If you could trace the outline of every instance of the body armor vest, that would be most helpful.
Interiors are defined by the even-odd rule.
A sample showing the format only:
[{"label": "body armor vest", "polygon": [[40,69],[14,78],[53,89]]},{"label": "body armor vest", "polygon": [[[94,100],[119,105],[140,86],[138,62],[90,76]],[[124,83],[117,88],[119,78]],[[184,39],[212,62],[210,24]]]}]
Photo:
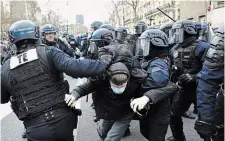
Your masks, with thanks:
[{"label": "body armor vest", "polygon": [[[36,47],[38,48],[28,50],[28,51],[13,57],[7,62],[7,66],[8,72],[5,77],[9,80],[8,86],[7,86],[10,91],[11,95],[12,95],[10,100],[12,104],[12,108],[15,113],[20,120],[27,118],[32,117],[38,113],[46,111],[61,103],[64,105],[64,98],[67,91],[67,88],[63,79],[58,76],[60,75],[53,75],[48,68],[49,64],[48,64],[44,47]],[[19,61],[23,62],[23,65],[19,64],[15,65],[11,64],[20,56],[22,56]]]},{"label": "body armor vest", "polygon": [[195,42],[189,45],[185,46],[176,46],[178,47],[174,48],[173,59],[174,64],[177,68],[181,75],[182,74],[188,73],[191,74],[195,74],[199,72],[201,68],[200,61],[199,62],[195,56],[195,47],[197,46],[198,42],[199,41],[195,41]]}]

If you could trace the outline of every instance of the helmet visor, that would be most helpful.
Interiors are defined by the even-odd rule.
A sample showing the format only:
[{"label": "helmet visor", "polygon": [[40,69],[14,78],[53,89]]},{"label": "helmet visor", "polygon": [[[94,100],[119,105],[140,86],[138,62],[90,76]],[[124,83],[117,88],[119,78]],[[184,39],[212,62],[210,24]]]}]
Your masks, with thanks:
[{"label": "helmet visor", "polygon": [[170,35],[169,39],[170,41],[169,42],[170,44],[179,43],[183,43],[184,37],[184,29],[182,28],[177,28],[175,29],[171,29],[169,35]]},{"label": "helmet visor", "polygon": [[146,38],[140,38],[138,41],[138,46],[137,44],[138,48],[137,46],[138,50],[139,51],[137,51],[140,57],[140,55],[143,55],[145,57],[149,55],[150,47],[150,39]]}]

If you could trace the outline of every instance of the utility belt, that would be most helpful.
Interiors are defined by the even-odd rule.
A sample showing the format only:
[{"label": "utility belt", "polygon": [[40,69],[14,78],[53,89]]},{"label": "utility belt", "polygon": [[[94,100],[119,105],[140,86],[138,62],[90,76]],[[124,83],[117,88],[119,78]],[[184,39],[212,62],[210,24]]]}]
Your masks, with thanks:
[{"label": "utility belt", "polygon": [[26,120],[24,120],[24,124],[26,128],[34,125],[42,123],[47,122],[56,118],[63,115],[68,113],[71,112],[72,112],[72,108],[59,108],[61,109],[51,110],[47,111],[43,114],[34,118]]}]

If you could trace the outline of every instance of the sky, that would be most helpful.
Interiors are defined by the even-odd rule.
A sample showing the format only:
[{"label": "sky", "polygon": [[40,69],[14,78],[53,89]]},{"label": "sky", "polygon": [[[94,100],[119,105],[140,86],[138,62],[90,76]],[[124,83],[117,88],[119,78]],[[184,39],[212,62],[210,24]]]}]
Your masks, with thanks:
[{"label": "sky", "polygon": [[[43,14],[45,14],[48,9],[54,10],[55,11],[59,13],[63,20],[64,18],[65,22],[68,18],[68,22],[71,23],[75,23],[76,21],[76,15],[82,14],[84,17],[84,23],[88,28],[90,25],[92,21],[98,20],[103,22],[108,20],[109,16],[108,11],[109,13],[109,10],[110,0],[37,0],[41,8]],[[68,1],[68,5],[67,6],[67,1]]]}]

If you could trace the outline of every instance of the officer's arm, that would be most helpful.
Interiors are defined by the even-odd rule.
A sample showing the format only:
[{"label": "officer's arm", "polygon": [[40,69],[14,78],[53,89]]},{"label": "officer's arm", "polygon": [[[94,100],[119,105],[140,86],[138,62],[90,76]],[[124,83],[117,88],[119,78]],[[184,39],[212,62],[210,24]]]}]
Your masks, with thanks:
[{"label": "officer's arm", "polygon": [[1,79],[1,104],[4,104],[9,102],[10,98],[10,94],[6,89],[4,85],[5,84],[2,76]]},{"label": "officer's arm", "polygon": [[174,94],[178,89],[178,88],[174,83],[170,82],[165,86],[160,88],[154,89],[152,89],[144,93],[144,95],[151,99],[152,104],[154,104],[158,103],[166,98],[167,98]]},{"label": "officer's arm", "polygon": [[91,77],[100,75],[105,72],[106,68],[108,64],[104,62],[97,60],[91,60],[85,59],[81,60],[79,59],[75,59],[67,55],[62,51],[57,48],[53,47],[47,47],[46,49],[47,59],[51,61],[48,62],[52,62],[56,70],[60,72],[64,72],[68,75],[76,78],[79,77]]},{"label": "officer's arm", "polygon": [[74,53],[74,51],[70,45],[65,39],[59,38],[59,43],[60,41],[59,46],[59,48],[63,48],[63,51],[65,51],[65,53],[72,57],[74,57],[73,51]]},{"label": "officer's arm", "polygon": [[[169,74],[168,65],[164,60],[160,59],[155,59],[157,60],[152,61],[147,71],[148,75],[144,83],[143,83],[141,88],[144,90],[148,90],[155,89],[163,87],[167,85],[169,80]],[[144,96],[145,95],[152,100],[156,99],[156,95],[150,91],[149,92],[145,92]],[[161,99],[161,95],[157,94],[158,98],[158,100],[156,101],[163,99],[163,96]]]},{"label": "officer's arm", "polygon": [[197,76],[198,81],[197,94],[197,103],[198,107],[199,115],[200,120],[207,122],[212,123],[213,119],[213,117],[216,113],[215,114],[215,109],[217,94],[219,90],[219,84],[221,84],[223,80],[224,76],[224,71],[223,66],[220,68],[210,68],[204,64],[202,69],[200,73]]},{"label": "officer's arm", "polygon": [[71,93],[71,95],[73,95],[76,99],[77,100],[82,97],[87,95],[91,93],[95,90],[93,86],[93,84],[89,79],[87,82],[76,87]]}]

